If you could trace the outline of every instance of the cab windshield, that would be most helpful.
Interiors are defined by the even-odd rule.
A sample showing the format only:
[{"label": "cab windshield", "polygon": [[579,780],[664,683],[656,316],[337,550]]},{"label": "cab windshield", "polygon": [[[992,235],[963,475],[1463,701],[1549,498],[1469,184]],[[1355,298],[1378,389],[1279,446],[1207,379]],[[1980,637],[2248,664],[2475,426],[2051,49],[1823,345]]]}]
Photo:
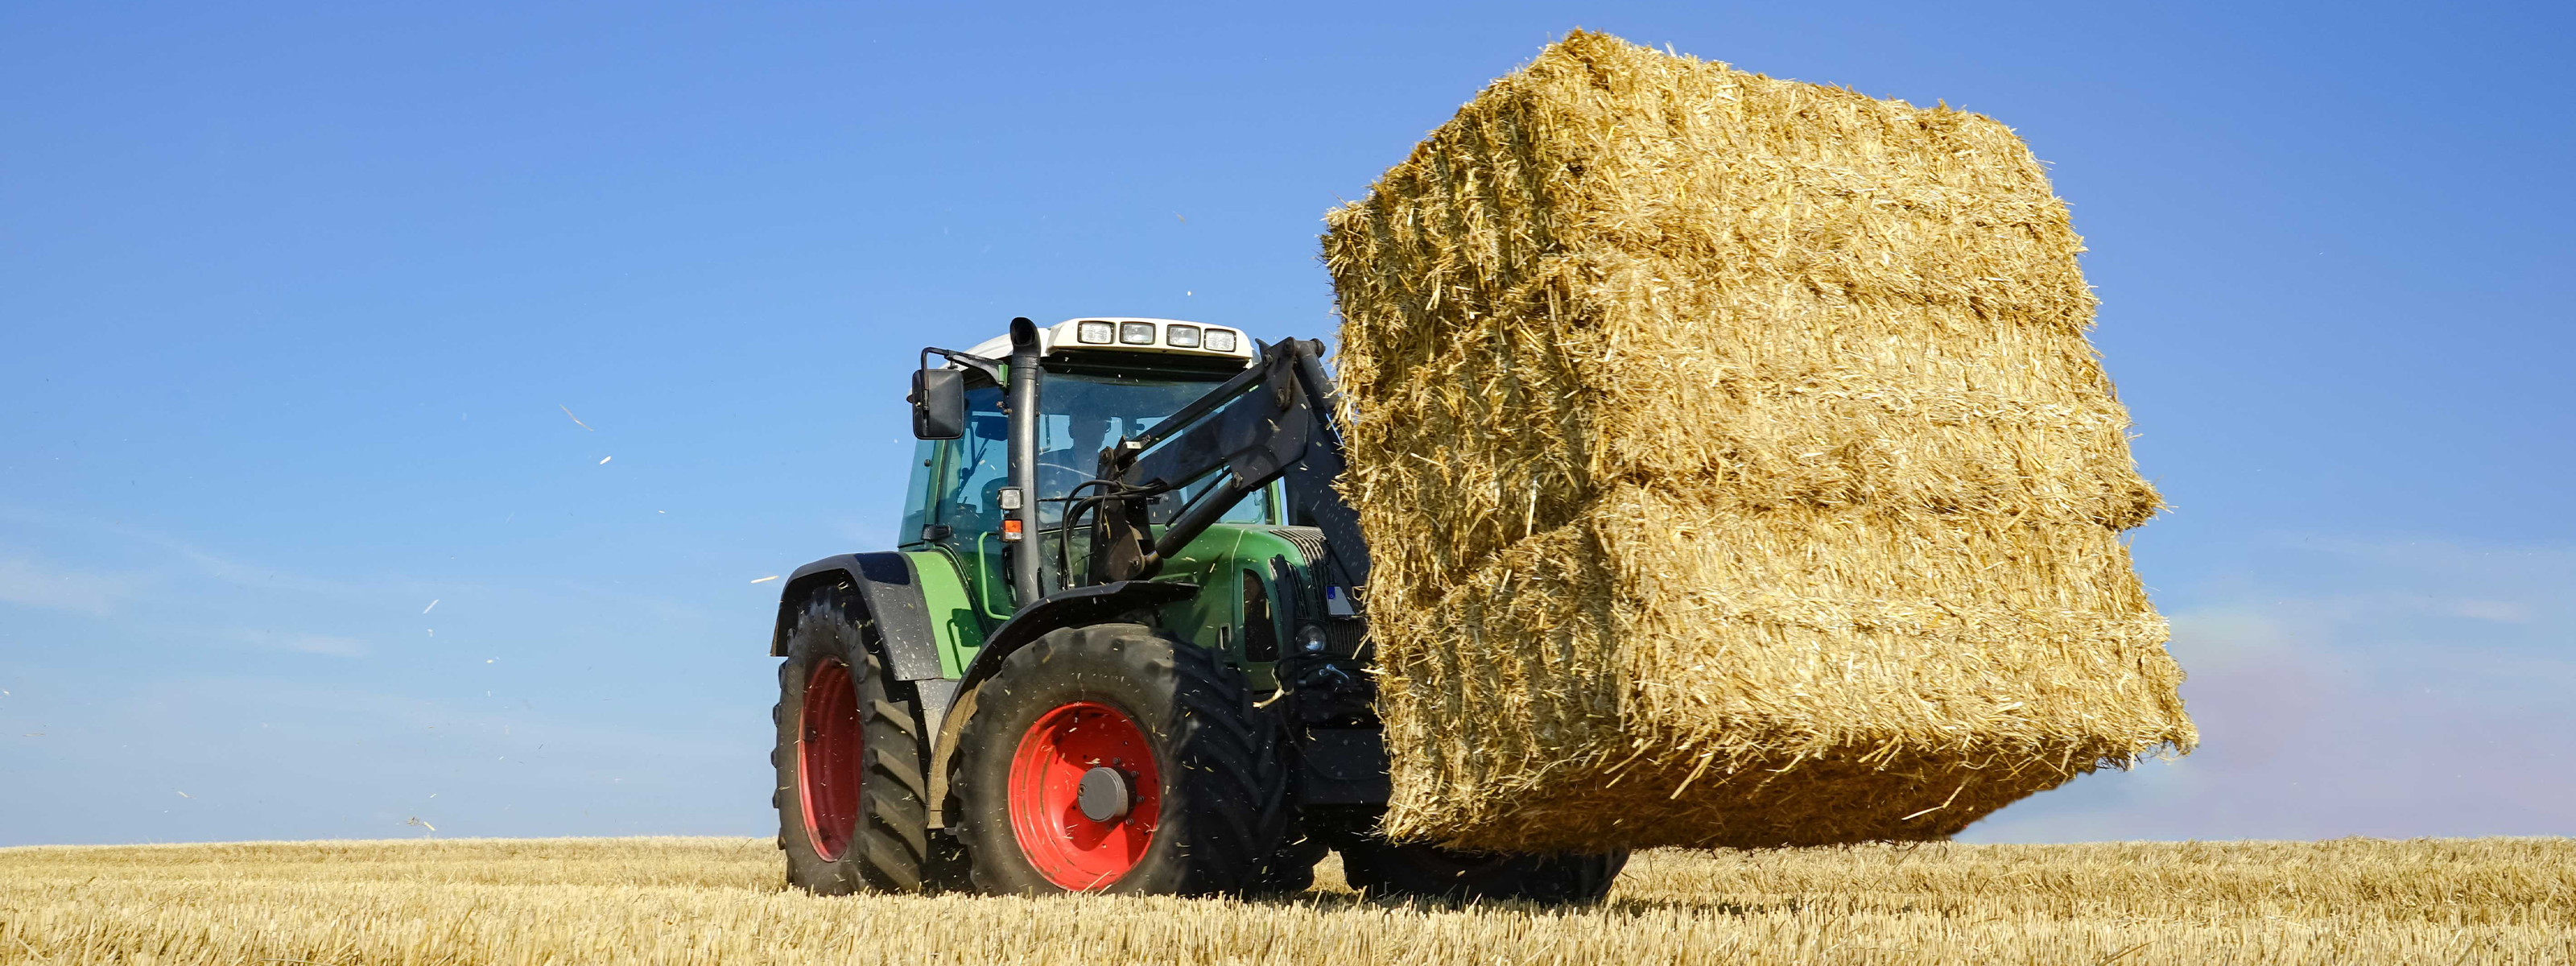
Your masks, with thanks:
[{"label": "cab windshield", "polygon": [[[1099,452],[1117,439],[1142,432],[1215,386],[1218,380],[1049,372],[1041,379],[1037,480],[1040,526],[1060,525],[1071,489],[1095,475]],[[1008,416],[1002,410],[1003,392],[987,384],[967,391],[969,431],[962,438],[941,443],[933,481],[929,521],[946,525],[968,542],[998,530],[1005,513],[999,503],[1000,490],[1008,486],[1007,467]],[[1170,524],[1190,499],[1214,483],[1213,474],[1153,502],[1148,519],[1155,524]],[[1226,522],[1263,523],[1271,518],[1267,489],[1248,496],[1221,518]]]},{"label": "cab windshield", "polygon": [[[1121,438],[1140,434],[1215,387],[1219,381],[1050,372],[1041,380],[1037,486],[1041,497],[1063,498],[1076,486],[1095,477],[1100,452]],[[1190,500],[1215,482],[1212,475],[1153,502],[1149,519],[1156,524],[1169,524]],[[1260,523],[1269,519],[1267,490],[1254,493],[1223,516],[1225,522]],[[1041,524],[1059,524],[1067,504],[1058,498],[1041,504]]]}]

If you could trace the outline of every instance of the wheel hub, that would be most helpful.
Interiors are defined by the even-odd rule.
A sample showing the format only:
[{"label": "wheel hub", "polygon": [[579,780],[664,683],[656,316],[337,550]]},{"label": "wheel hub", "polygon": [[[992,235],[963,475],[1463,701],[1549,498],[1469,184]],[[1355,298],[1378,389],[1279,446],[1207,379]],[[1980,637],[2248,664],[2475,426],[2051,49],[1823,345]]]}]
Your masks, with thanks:
[{"label": "wheel hub", "polygon": [[1096,766],[1084,773],[1080,780],[1077,795],[1078,807],[1085,817],[1095,822],[1109,822],[1126,816],[1132,808],[1132,793],[1126,776],[1121,772],[1108,766]]},{"label": "wheel hub", "polygon": [[1126,712],[1104,703],[1076,700],[1043,714],[1021,737],[1010,765],[1007,804],[1013,835],[1036,872],[1055,884],[1074,891],[1106,888],[1141,862],[1159,824],[1161,780],[1153,749],[1142,728]]}]

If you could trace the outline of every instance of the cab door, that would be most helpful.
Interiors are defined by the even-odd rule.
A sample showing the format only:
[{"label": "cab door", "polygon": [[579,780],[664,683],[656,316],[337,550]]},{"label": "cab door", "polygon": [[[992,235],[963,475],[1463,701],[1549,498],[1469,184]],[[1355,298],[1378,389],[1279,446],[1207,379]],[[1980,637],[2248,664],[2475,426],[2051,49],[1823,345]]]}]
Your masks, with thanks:
[{"label": "cab door", "polygon": [[1009,417],[1001,411],[1002,389],[986,383],[966,390],[968,431],[957,439],[934,443],[923,515],[923,538],[956,564],[972,607],[987,629],[1010,616],[1017,609],[999,535],[1005,512],[1000,505],[1000,491],[1008,485],[1007,448]]}]

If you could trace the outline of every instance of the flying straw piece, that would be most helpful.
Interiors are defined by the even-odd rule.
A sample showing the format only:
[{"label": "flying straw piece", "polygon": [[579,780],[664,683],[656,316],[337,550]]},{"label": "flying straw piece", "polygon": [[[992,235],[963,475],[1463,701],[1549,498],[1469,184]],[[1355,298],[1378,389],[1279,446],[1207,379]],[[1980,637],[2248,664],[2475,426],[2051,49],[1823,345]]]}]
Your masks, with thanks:
[{"label": "flying straw piece", "polygon": [[587,431],[596,431],[584,423],[571,413],[568,408],[559,404],[559,408],[563,410],[567,416],[569,418]]},{"label": "flying straw piece", "polygon": [[604,465],[614,457],[604,457],[597,465]]},{"label": "flying straw piece", "polygon": [[192,799],[193,797],[183,791],[178,791],[174,790],[176,794],[184,799]]},{"label": "flying straw piece", "polygon": [[422,613],[425,614],[429,613],[440,601],[439,599],[434,599],[429,605],[425,607]]},{"label": "flying straw piece", "polygon": [[759,584],[779,579],[777,575],[772,575],[750,581],[751,584]]}]

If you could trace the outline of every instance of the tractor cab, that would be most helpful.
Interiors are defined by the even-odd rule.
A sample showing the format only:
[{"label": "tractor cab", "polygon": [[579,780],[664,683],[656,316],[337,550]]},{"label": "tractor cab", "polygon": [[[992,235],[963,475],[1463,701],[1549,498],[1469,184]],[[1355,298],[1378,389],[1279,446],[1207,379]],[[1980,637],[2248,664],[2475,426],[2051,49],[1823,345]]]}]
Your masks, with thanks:
[{"label": "tractor cab", "polygon": [[[1256,358],[1249,338],[1234,328],[1168,319],[1093,317],[1036,328],[1037,390],[1028,426],[1034,477],[1025,489],[1013,485],[1011,461],[1014,413],[1008,403],[1012,336],[997,336],[958,355],[999,364],[951,361],[941,368],[959,378],[965,426],[953,439],[923,439],[916,445],[899,539],[905,552],[939,555],[954,570],[967,605],[950,609],[949,660],[961,670],[972,662],[984,636],[1034,601],[1087,582],[1091,541],[1085,528],[1065,526],[1069,511],[1093,488],[1102,452],[1123,439],[1143,436],[1210,390],[1247,370]],[[1207,577],[1207,563],[1229,549],[1281,540],[1272,530],[1287,523],[1273,482],[1234,504],[1182,554],[1198,566],[1166,567],[1161,580]],[[1238,625],[1231,608],[1184,603],[1168,609],[1204,644],[1232,644]],[[1146,526],[1164,529],[1215,481],[1213,472],[1149,503]],[[1035,593],[1015,583],[1016,566],[1024,555],[1035,564]]]}]

